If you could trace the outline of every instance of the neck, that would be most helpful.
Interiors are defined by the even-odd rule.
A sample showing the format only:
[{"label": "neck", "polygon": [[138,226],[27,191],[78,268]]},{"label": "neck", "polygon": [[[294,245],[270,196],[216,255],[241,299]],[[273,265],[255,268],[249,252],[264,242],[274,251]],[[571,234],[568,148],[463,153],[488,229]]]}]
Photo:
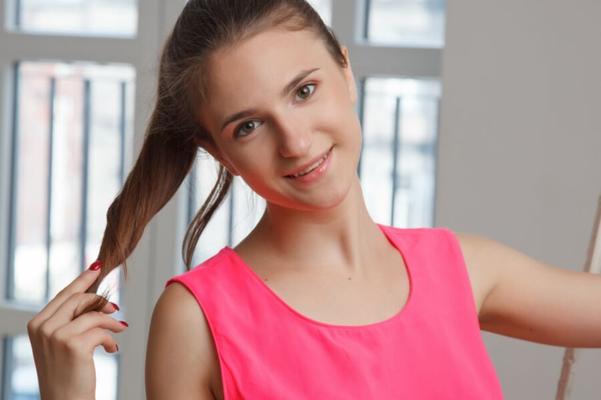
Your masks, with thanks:
[{"label": "neck", "polygon": [[387,240],[369,214],[366,207],[358,176],[356,176],[347,194],[339,204],[326,210],[304,211],[282,207],[269,203],[260,221],[247,239],[279,260],[285,260],[287,268],[300,269],[317,269],[348,274],[360,275],[373,258],[374,254],[382,254],[388,245]]}]

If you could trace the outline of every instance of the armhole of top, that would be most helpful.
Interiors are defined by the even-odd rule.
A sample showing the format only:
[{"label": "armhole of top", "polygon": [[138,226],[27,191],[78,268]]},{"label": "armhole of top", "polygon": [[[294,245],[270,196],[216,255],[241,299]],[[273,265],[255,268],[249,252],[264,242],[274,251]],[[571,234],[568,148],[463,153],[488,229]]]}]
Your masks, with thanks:
[{"label": "armhole of top", "polygon": [[193,287],[186,282],[186,280],[181,278],[181,275],[168,279],[164,286],[165,288],[172,283],[178,283],[186,289],[192,296],[195,300],[208,325],[217,357],[220,371],[222,389],[224,400],[229,399],[228,385],[226,383],[226,375],[224,366],[224,362],[222,358],[222,346],[215,328],[214,322],[207,312],[200,299]]},{"label": "armhole of top", "polygon": [[469,294],[471,308],[476,321],[479,327],[479,319],[476,299],[473,287],[473,283],[470,278],[466,261],[458,238],[455,232],[451,229],[447,227],[441,227],[437,229],[441,229],[447,237],[455,257],[454,259],[460,266],[457,271],[463,275],[462,281],[465,282],[466,290]]}]

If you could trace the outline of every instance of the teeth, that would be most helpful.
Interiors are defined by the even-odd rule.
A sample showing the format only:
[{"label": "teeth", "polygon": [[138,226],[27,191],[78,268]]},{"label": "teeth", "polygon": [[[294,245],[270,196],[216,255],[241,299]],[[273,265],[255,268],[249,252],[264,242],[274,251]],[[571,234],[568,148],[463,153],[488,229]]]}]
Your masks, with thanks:
[{"label": "teeth", "polygon": [[305,175],[311,172],[321,164],[327,157],[329,153],[329,151],[327,154],[311,166],[306,170],[300,173],[292,175],[291,176],[295,178]]}]

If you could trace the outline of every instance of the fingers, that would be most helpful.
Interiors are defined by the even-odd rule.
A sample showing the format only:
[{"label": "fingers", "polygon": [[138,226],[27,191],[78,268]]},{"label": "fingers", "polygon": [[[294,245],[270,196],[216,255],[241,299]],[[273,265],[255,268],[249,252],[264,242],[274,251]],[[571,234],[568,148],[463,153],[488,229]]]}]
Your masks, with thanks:
[{"label": "fingers", "polygon": [[37,343],[48,348],[60,349],[79,358],[85,358],[90,356],[96,346],[102,345],[108,353],[117,351],[116,342],[109,333],[110,330],[118,334],[127,328],[127,323],[123,323],[100,311],[87,312],[66,323],[61,322],[70,315],[68,310],[72,310],[79,304],[86,304],[78,299],[91,296],[90,294],[79,293],[74,295],[62,305],[56,313],[42,324],[36,335]]},{"label": "fingers", "polygon": [[70,338],[75,337],[97,328],[107,329],[116,333],[119,333],[125,330],[128,326],[122,324],[121,322],[107,315],[100,312],[89,312],[81,315],[71,322],[57,329],[53,334],[54,338],[60,341],[68,341]]},{"label": "fingers", "polygon": [[83,333],[74,337],[73,340],[76,346],[82,350],[86,354],[92,353],[98,345],[102,345],[105,351],[111,353],[118,351],[118,346],[116,341],[109,332],[105,329],[97,327]]},{"label": "fingers", "polygon": [[95,349],[97,346],[101,345],[107,353],[113,353],[118,351],[118,346],[116,341],[109,332],[105,329],[97,327],[78,335],[71,337],[67,340],[63,339],[60,340],[56,340],[58,345],[62,348],[72,357],[87,359],[92,357]]},{"label": "fingers", "polygon": [[[80,312],[88,305],[94,302],[99,296],[95,294],[87,293],[73,293],[67,300],[62,303],[53,315],[48,318],[40,325],[40,329],[45,337],[49,337],[58,329],[68,324],[72,321],[77,320]],[[113,308],[112,303],[107,303],[103,309],[109,308]]]},{"label": "fingers", "polygon": [[94,283],[99,274],[100,269],[96,270],[87,269],[77,277],[68,285],[64,288],[29,322],[28,326],[39,326],[56,312],[63,303],[75,293],[83,292]]}]

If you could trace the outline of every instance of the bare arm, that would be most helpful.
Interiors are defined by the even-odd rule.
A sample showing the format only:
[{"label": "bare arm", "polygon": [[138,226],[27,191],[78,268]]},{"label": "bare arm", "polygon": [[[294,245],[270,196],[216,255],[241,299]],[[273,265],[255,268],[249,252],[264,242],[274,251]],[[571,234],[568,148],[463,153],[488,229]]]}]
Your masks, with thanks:
[{"label": "bare arm", "polygon": [[472,269],[492,283],[484,299],[480,313],[481,329],[500,334],[540,343],[564,347],[601,347],[601,275],[565,269],[545,264],[501,243],[481,236],[457,232],[466,263]]},{"label": "bare arm", "polygon": [[210,389],[210,380],[216,355],[210,331],[202,310],[194,298],[185,287],[177,283],[173,283],[166,287],[158,300],[154,310],[149,331],[146,359],[146,394],[148,400],[167,400],[190,399],[213,400],[214,397]]}]

